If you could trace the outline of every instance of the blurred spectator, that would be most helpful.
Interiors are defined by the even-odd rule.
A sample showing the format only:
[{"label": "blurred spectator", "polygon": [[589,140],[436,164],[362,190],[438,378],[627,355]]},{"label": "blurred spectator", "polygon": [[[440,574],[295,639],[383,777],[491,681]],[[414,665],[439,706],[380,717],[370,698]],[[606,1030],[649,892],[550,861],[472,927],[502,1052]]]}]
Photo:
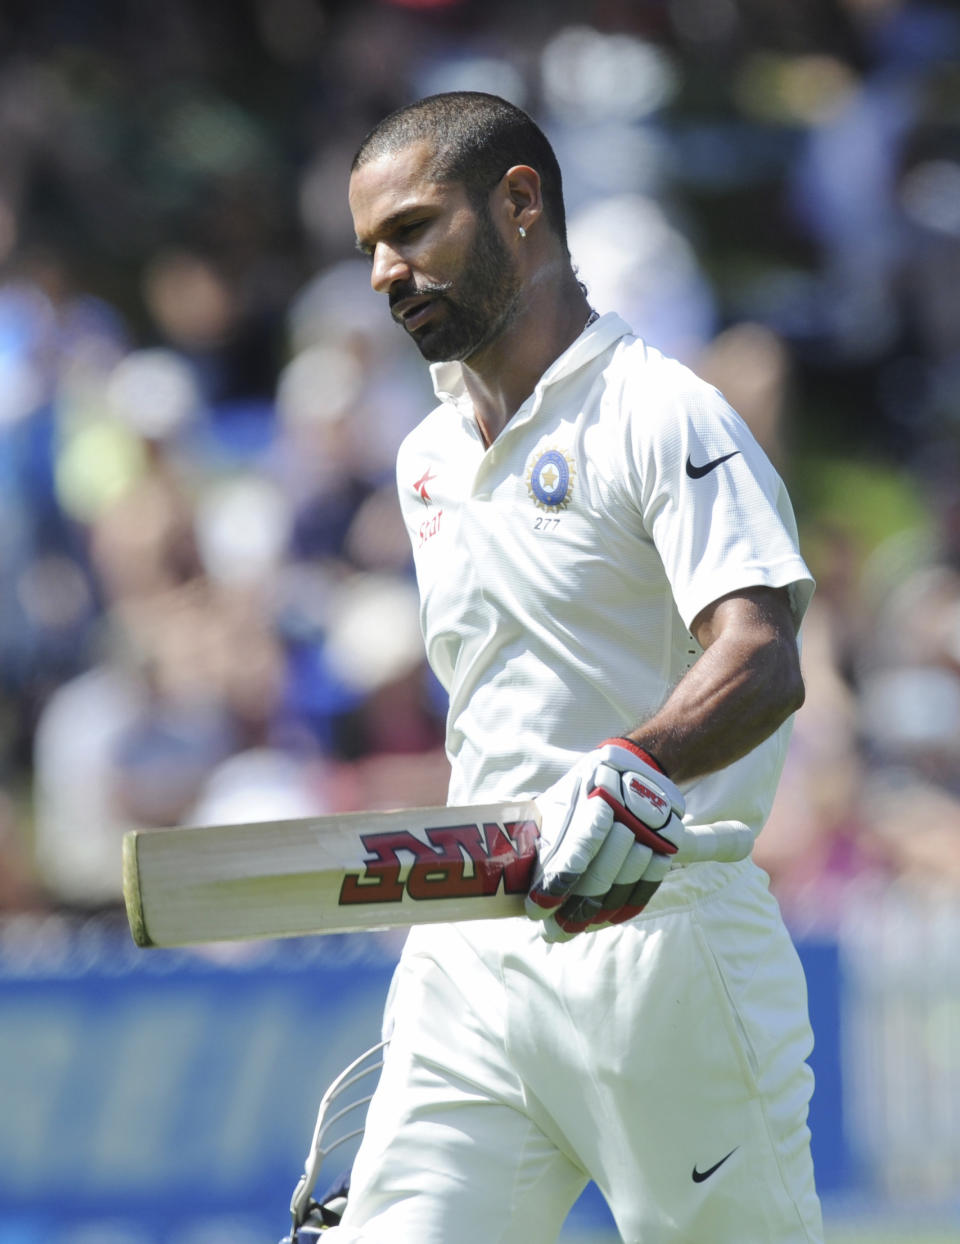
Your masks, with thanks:
[{"label": "blurred spectator", "polygon": [[96,667],[64,683],[50,695],[37,724],[33,749],[33,775],[36,857],[40,873],[52,896],[71,907],[95,907],[117,902],[120,891],[120,841],[126,825],[113,800],[113,756],[124,731],[133,725],[139,709],[142,690],[132,672],[118,665],[115,655],[112,665]]},{"label": "blurred spectator", "polygon": [[31,857],[15,801],[5,792],[0,792],[0,913],[8,912],[17,913],[28,911],[36,912],[45,910],[51,900],[38,881],[36,863]]},{"label": "blurred spectator", "polygon": [[857,697],[840,673],[830,608],[815,597],[804,625],[803,668],[807,700],[797,714],[785,768],[770,817],[757,842],[753,857],[768,873],[789,924],[797,932],[835,932],[842,917],[849,889],[863,876],[887,873],[863,797],[868,775],[860,751]]},{"label": "blurred spectator", "polygon": [[664,352],[690,364],[711,339],[715,328],[713,297],[690,246],[657,203],[638,196],[622,195],[601,199],[573,214],[569,226],[570,248],[593,304],[620,313],[636,332]]}]

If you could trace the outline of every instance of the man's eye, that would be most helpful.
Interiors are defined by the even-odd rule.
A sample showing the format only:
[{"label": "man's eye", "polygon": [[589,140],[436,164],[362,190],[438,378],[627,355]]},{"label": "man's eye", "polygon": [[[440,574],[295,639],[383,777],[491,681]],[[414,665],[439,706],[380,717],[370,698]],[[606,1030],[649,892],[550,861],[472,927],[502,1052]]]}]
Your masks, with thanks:
[{"label": "man's eye", "polygon": [[400,239],[405,240],[414,237],[424,226],[427,223],[421,219],[416,221],[408,222],[400,226],[397,230],[397,235]]}]

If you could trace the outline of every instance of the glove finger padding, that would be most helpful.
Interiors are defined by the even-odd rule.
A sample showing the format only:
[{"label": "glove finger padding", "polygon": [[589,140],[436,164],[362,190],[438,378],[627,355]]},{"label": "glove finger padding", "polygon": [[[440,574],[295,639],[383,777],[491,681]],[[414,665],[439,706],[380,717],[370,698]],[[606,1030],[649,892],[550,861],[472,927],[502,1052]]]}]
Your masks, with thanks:
[{"label": "glove finger padding", "polygon": [[[669,867],[668,856],[676,851],[676,831],[685,806],[681,793],[643,751],[627,740],[610,740],[588,755],[538,800],[542,811],[538,868],[526,902],[527,915],[545,922],[542,932],[547,941],[564,940],[589,927],[610,923],[625,908],[636,914],[646,880],[651,894]],[[653,858],[664,858],[664,866],[651,872]]]},{"label": "glove finger padding", "polygon": [[632,918],[644,909],[671,868],[669,856],[654,856],[647,870],[634,887],[626,901],[608,917],[610,923],[620,923]]},{"label": "glove finger padding", "polygon": [[551,809],[542,812],[539,861],[526,901],[527,913],[539,919],[555,910],[580,880],[603,845],[613,825],[614,810],[601,802],[577,797],[557,829],[550,825]]},{"label": "glove finger padding", "polygon": [[638,844],[628,828],[614,821],[605,841],[586,874],[579,879],[543,931],[546,941],[567,940],[593,923],[608,904],[606,897],[619,878],[630,875],[633,880],[625,887],[628,896],[653,853],[649,849]]},{"label": "glove finger padding", "polygon": [[[651,853],[649,849],[640,846],[629,829],[616,821],[616,812],[607,805],[612,823],[600,848],[581,877],[577,881],[570,892],[570,896],[599,897],[605,894],[625,871],[630,872],[629,862],[637,852],[648,858]],[[644,864],[636,872],[635,881],[643,874]]]},{"label": "glove finger padding", "polygon": [[[641,882],[654,859],[666,859],[669,867],[669,857],[657,857],[652,850],[635,841],[631,832],[625,827],[615,822],[614,828],[629,836],[630,847],[622,866],[602,895],[592,894],[589,901],[577,903],[573,895],[564,902],[557,914],[557,918],[562,927],[571,932],[579,932],[585,927],[593,927],[609,923],[613,914],[630,901],[634,890]],[[579,892],[579,885],[573,893]]]},{"label": "glove finger padding", "polygon": [[589,875],[581,879],[556,914],[557,924],[570,935],[581,931],[597,922],[608,923],[611,912],[628,900],[635,886],[643,876],[654,854],[651,849],[637,842],[631,830],[615,820],[608,841],[614,840],[619,848],[617,853],[623,861],[618,870],[612,874],[603,875],[591,868]]},{"label": "glove finger padding", "polygon": [[589,925],[591,931],[630,920],[642,912],[650,901],[671,868],[671,856],[651,854],[651,860],[642,877],[633,884],[616,884],[605,897],[596,915]]}]

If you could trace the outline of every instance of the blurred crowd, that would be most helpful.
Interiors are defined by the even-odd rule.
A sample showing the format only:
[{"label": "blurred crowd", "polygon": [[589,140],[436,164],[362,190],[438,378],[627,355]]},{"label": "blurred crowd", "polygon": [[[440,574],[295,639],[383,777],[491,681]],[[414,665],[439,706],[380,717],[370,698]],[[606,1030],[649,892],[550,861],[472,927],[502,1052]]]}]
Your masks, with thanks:
[{"label": "blurred crowd", "polygon": [[119,837],[128,826],[203,824],[444,801],[443,695],[423,663],[415,588],[392,475],[396,445],[433,402],[424,365],[370,290],[367,263],[356,257],[344,188],[356,144],[385,112],[423,94],[450,89],[492,90],[529,109],[554,143],[564,171],[572,253],[597,309],[620,311],[639,333],[716,383],[748,421],[791,487],[818,590],[805,631],[806,704],[799,714],[779,800],[756,850],[794,926],[832,928],[852,887],[892,878],[960,888],[960,10],[932,0],[589,0],[173,0],[153,7],[112,0],[10,0],[0,17],[0,912],[98,911],[119,901]]}]

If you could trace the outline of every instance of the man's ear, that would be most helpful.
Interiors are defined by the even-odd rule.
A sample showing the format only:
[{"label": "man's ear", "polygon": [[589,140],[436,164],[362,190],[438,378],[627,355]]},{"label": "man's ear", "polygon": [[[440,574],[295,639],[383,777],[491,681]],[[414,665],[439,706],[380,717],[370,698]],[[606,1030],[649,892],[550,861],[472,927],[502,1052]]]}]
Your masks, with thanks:
[{"label": "man's ear", "polygon": [[500,218],[510,231],[517,232],[522,229],[521,238],[532,229],[543,214],[542,190],[540,176],[532,167],[525,165],[515,165],[506,171],[494,191],[494,195],[498,202]]}]

